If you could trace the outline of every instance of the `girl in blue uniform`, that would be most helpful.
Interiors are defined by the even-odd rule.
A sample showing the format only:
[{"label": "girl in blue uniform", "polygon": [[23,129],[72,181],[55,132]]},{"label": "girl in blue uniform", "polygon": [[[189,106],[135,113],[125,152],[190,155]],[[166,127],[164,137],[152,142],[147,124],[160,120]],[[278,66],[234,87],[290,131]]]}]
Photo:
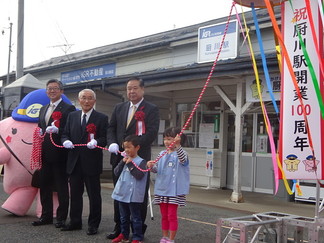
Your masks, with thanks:
[{"label": "girl in blue uniform", "polygon": [[164,144],[167,149],[159,153],[164,155],[155,163],[154,161],[148,161],[147,167],[151,168],[151,172],[156,173],[156,176],[154,192],[154,203],[160,205],[161,218],[162,238],[159,243],[169,243],[174,241],[178,227],[178,219],[177,212],[178,206],[185,206],[186,202],[186,196],[189,192],[190,181],[189,174],[189,162],[187,154],[183,149],[181,145],[183,145],[185,141],[185,136],[183,133],[180,138],[178,134],[181,132],[180,128],[171,127],[171,128],[166,129],[163,135]]}]

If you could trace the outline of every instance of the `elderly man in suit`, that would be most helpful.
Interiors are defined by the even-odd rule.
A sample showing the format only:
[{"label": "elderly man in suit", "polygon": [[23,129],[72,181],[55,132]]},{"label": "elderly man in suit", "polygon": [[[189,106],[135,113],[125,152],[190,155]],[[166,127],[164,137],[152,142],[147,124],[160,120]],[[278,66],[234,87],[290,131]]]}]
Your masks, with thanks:
[{"label": "elderly man in suit", "polygon": [[[102,204],[100,178],[103,168],[103,151],[96,146],[106,147],[107,143],[107,139],[108,117],[104,114],[98,112],[93,108],[96,101],[96,96],[94,91],[90,89],[81,90],[78,97],[82,110],[76,111],[69,114],[62,138],[62,143],[65,148],[69,149],[67,165],[67,172],[70,176],[70,191],[71,195],[70,218],[70,223],[60,230],[65,231],[78,230],[82,228],[83,195],[85,186],[89,199],[90,211],[88,219],[88,228],[87,235],[97,234],[99,225],[101,220]],[[86,144],[86,146],[73,146],[76,144]]]},{"label": "elderly man in suit", "polygon": [[46,85],[46,93],[50,100],[50,104],[42,107],[40,111],[38,125],[45,134],[42,146],[42,167],[40,171],[40,199],[42,207],[42,213],[39,220],[32,222],[33,227],[53,223],[53,187],[57,192],[59,205],[56,212],[56,220],[55,227],[60,228],[64,225],[68,214],[69,200],[68,181],[68,177],[66,173],[67,150],[57,147],[51,142],[50,135],[51,132],[54,143],[60,145],[61,143],[61,136],[65,126],[67,117],[70,112],[75,111],[75,107],[64,102],[61,97],[63,93],[63,84],[56,79],[50,79]]},{"label": "elderly man in suit", "polygon": [[[134,134],[138,135],[140,138],[140,150],[138,151],[138,155],[147,161],[151,160],[151,145],[156,138],[158,133],[160,119],[158,107],[144,99],[144,83],[142,79],[137,77],[132,77],[127,82],[126,88],[128,101],[116,105],[113,111],[108,130],[108,137],[109,151],[112,153],[110,162],[112,166],[112,172],[113,172],[118,163],[122,158],[118,151],[122,150],[122,144],[126,136]],[[118,202],[114,201],[114,217],[115,225],[114,232],[107,235],[107,239],[115,239],[120,233],[120,217],[118,205]],[[142,220],[143,224],[142,229],[144,234],[147,227],[145,223],[147,212],[149,181],[149,173],[148,175],[146,193],[142,207]],[[118,178],[112,173],[114,186],[117,182]]]}]

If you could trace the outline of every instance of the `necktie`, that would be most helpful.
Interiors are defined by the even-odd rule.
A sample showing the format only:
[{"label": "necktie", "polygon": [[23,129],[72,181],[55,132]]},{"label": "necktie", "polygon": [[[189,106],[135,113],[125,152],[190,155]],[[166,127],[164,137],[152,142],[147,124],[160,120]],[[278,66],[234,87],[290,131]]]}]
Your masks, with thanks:
[{"label": "necktie", "polygon": [[132,107],[132,111],[127,121],[126,129],[128,127],[136,111],[136,106],[133,105]]},{"label": "necktie", "polygon": [[86,127],[86,116],[88,115],[84,114],[83,117],[81,125],[82,131],[82,132],[85,131]]},{"label": "necktie", "polygon": [[55,105],[54,104],[50,104],[49,108],[47,110],[45,118],[46,123],[47,125],[53,112],[55,108]]}]

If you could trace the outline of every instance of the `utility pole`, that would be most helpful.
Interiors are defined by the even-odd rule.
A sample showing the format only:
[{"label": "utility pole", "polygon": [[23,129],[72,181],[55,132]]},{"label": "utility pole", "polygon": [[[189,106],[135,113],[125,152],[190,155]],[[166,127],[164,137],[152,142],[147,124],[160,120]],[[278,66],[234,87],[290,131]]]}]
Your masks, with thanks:
[{"label": "utility pole", "polygon": [[8,62],[7,76],[7,80],[6,81],[5,86],[8,85],[9,85],[10,68],[10,62],[12,49],[11,51],[11,46],[12,30],[12,23],[10,23],[10,28],[9,26],[10,31],[9,44]]},{"label": "utility pole", "polygon": [[17,43],[17,60],[16,75],[16,79],[18,79],[23,76],[23,69],[24,49],[24,0],[19,0],[18,5],[18,24]]}]

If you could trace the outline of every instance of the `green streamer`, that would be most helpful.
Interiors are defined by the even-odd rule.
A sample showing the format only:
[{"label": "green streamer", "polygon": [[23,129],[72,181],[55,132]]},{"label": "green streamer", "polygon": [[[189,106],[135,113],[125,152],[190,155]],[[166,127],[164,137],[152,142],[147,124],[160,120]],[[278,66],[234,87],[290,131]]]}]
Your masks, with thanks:
[{"label": "green streamer", "polygon": [[[324,107],[323,100],[320,89],[317,77],[313,66],[307,51],[303,40],[299,30],[297,27],[297,21],[295,21],[295,26],[302,49],[305,59],[306,62],[311,75],[312,80],[316,94],[318,101],[322,117],[324,120]],[[291,0],[289,0],[289,2],[293,12],[294,12],[294,9]]]}]

